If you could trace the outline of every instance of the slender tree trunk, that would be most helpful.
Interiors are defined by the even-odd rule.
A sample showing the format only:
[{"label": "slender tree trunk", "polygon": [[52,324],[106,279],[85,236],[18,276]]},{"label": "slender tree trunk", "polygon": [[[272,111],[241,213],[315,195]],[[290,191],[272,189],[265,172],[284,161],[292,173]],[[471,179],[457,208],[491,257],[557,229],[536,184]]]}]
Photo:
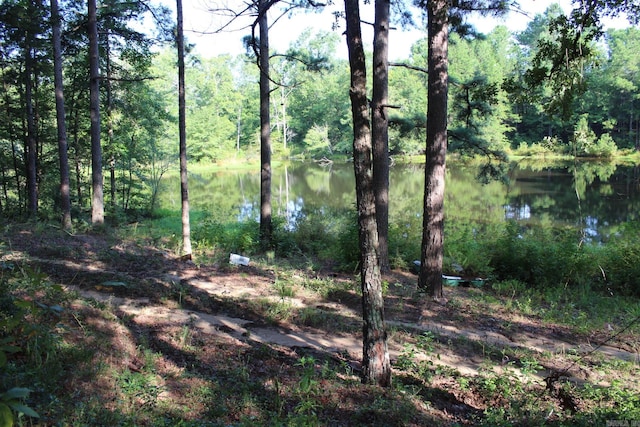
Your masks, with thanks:
[{"label": "slender tree trunk", "polygon": [[70,190],[70,184],[68,156],[68,147],[65,116],[65,110],[62,67],[60,18],[57,0],[50,0],[53,40],[54,64],[54,76],[56,107],[59,161],[60,169],[60,189],[62,216],[62,225],[63,229],[67,230],[71,229]]},{"label": "slender tree trunk", "polygon": [[241,127],[242,108],[241,106],[238,110],[237,123],[236,147],[238,153],[240,150]]},{"label": "slender tree trunk", "polygon": [[[127,189],[124,193],[123,209],[126,210],[129,208],[131,196],[131,189],[133,182],[133,176],[131,160],[129,160],[129,166],[127,170],[128,175],[128,179],[126,185],[127,186],[122,186]],[[189,237],[188,246],[190,247],[191,244],[190,239],[190,229],[186,230],[185,231],[183,226],[183,235],[186,231]],[[185,256],[186,259],[191,259],[191,254]],[[184,249],[185,243],[183,238],[183,247]],[[188,211],[188,205],[187,207],[187,213]]]},{"label": "slender tree trunk", "polygon": [[[6,172],[4,167],[1,168],[2,186],[2,194],[6,203],[8,200],[8,194],[7,187],[6,183],[8,182],[6,175]],[[0,213],[2,213],[4,209],[3,208],[3,204],[0,198]]]},{"label": "slender tree trunk", "polygon": [[639,149],[640,147],[640,117],[639,119],[637,115],[636,118],[636,149]]},{"label": "slender tree trunk", "polygon": [[262,247],[266,249],[270,246],[272,234],[271,178],[271,151],[270,128],[270,93],[269,70],[269,51],[268,28],[267,9],[269,5],[269,0],[259,0],[259,57],[260,79],[260,114],[261,166],[260,215],[260,238]]},{"label": "slender tree trunk", "polygon": [[179,83],[179,119],[180,171],[181,189],[182,211],[183,259],[191,259],[192,255],[190,228],[189,203],[187,163],[186,126],[185,78],[183,19],[182,0],[176,0],[177,16],[177,39],[178,61]]},{"label": "slender tree trunk", "polygon": [[76,179],[75,178],[76,186],[76,193],[78,200],[77,199],[78,206],[82,208],[84,204],[82,186],[82,179],[81,161],[79,153],[80,148],[79,133],[79,110],[78,106],[74,109],[73,130],[73,141],[72,145],[74,149],[74,160]]},{"label": "slender tree trunk", "polygon": [[375,0],[374,40],[373,47],[373,78],[372,111],[373,166],[374,186],[379,243],[378,257],[381,271],[386,272],[390,271],[388,243],[389,215],[389,156],[387,107],[388,103],[388,49],[390,6],[390,0]]},{"label": "slender tree trunk", "polygon": [[96,0],[88,0],[89,41],[90,61],[90,111],[91,133],[92,187],[92,224],[95,226],[104,224],[104,205],[103,184],[102,161],[102,151],[100,137],[100,110],[99,87],[99,58],[98,39],[97,16],[97,9]]},{"label": "slender tree trunk", "polygon": [[16,144],[12,139],[11,146],[12,150],[13,170],[15,178],[16,184],[16,190],[18,197],[18,206],[21,210],[23,206],[23,196],[21,188],[22,187],[22,183],[20,178],[21,174],[21,169],[19,163],[17,154],[19,151],[16,146]]},{"label": "slender tree trunk", "polygon": [[287,93],[285,88],[281,86],[281,107],[282,123],[283,143],[283,147],[285,151],[287,148],[287,134],[288,130],[286,113],[287,115],[286,107],[289,93]]},{"label": "slender tree trunk", "polygon": [[27,161],[27,170],[28,210],[31,217],[37,216],[38,204],[37,169],[37,152],[36,129],[34,113],[33,100],[32,72],[33,68],[32,50],[29,40],[31,36],[28,32],[26,36],[28,41],[25,50],[25,68],[24,72],[27,131],[26,151]]},{"label": "slender tree trunk", "polygon": [[428,96],[425,177],[425,185],[421,263],[419,279],[419,288],[427,290],[435,300],[443,299],[442,274],[444,231],[445,164],[447,145],[447,105],[448,81],[448,0],[429,0],[428,5]]},{"label": "slender tree trunk", "polygon": [[372,150],[369,109],[366,90],[366,64],[361,32],[358,0],[345,0],[345,8],[347,27],[347,41],[351,74],[350,98],[351,98],[353,122],[353,156],[356,185],[359,237],[363,319],[363,383],[376,384],[383,387],[391,386],[391,370],[384,319],[384,304],[382,294],[382,281],[377,256],[378,238],[372,176]]},{"label": "slender tree trunk", "polygon": [[[16,154],[20,150],[17,150],[14,139],[11,139],[11,147],[12,159],[13,173],[15,180],[15,187],[18,198],[18,206],[21,207],[22,205],[21,176],[19,162]],[[9,88],[10,86],[6,79],[5,68],[3,63],[2,66],[2,81],[4,90],[5,104],[5,112],[7,119],[8,133],[12,136],[15,132],[12,118],[10,92]]]},{"label": "slender tree trunk", "polygon": [[107,76],[105,86],[107,101],[106,105],[107,109],[107,148],[109,163],[110,200],[109,201],[112,211],[115,210],[116,204],[116,177],[115,170],[116,162],[114,153],[113,138],[114,133],[113,126],[113,103],[112,80],[112,73],[111,56],[109,34],[109,30],[107,30],[105,34],[105,54],[106,70]]}]

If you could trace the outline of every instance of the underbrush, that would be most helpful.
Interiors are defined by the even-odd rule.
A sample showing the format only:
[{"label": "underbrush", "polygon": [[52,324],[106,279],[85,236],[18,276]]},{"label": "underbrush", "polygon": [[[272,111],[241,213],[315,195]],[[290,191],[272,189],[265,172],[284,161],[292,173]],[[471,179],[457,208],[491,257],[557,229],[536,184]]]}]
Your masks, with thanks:
[{"label": "underbrush", "polygon": [[65,382],[71,372],[81,372],[80,366],[87,360],[91,350],[83,346],[76,346],[65,340],[68,329],[69,316],[67,312],[69,297],[60,286],[49,282],[44,274],[32,269],[27,265],[10,261],[1,261],[0,266],[0,392],[0,425],[11,426],[16,419],[21,426],[39,419],[47,425],[58,417],[54,415],[61,407],[60,396],[65,394]]},{"label": "underbrush", "polygon": [[[603,295],[640,296],[640,284],[636,278],[640,276],[640,226],[631,223],[622,225],[602,243],[590,241],[581,231],[574,228],[555,229],[541,225],[523,225],[514,221],[493,224],[474,224],[459,222],[446,222],[443,273],[501,281],[516,280],[538,290],[558,287],[584,289]],[[300,211],[296,218],[274,218],[271,248],[260,247],[258,222],[252,221],[224,221],[219,218],[200,218],[192,228],[192,236],[197,252],[207,260],[223,261],[231,252],[265,259],[272,263],[274,258],[306,262],[315,268],[319,265],[328,265],[332,268],[347,272],[355,271],[359,262],[357,215],[350,210],[317,211],[312,209]],[[414,218],[400,218],[389,226],[389,253],[393,268],[408,269],[420,255],[421,223]],[[164,240],[167,247],[179,248],[178,218],[173,216],[173,224],[164,217],[152,222],[151,233],[155,243]]]},{"label": "underbrush", "polygon": [[[386,390],[360,384],[358,361],[343,352],[320,352],[301,347],[289,348],[248,340],[226,340],[220,336],[199,334],[193,324],[171,325],[165,330],[146,329],[108,305],[88,299],[82,303],[24,260],[6,257],[0,268],[0,394],[0,415],[19,425],[222,426],[282,425],[287,426],[356,425],[386,426],[431,425],[537,426],[602,425],[611,420],[631,421],[640,419],[637,388],[640,371],[639,361],[603,357],[599,352],[577,351],[577,347],[555,352],[523,349],[471,338],[400,326],[390,331],[390,341],[399,351],[393,359],[394,386]],[[465,327],[467,319],[495,319],[485,331],[526,331],[528,318],[544,326],[542,334],[565,327],[568,335],[589,339],[594,348],[621,331],[628,353],[639,355],[640,303],[629,286],[640,247],[632,237],[632,227],[611,238],[611,245],[593,246],[581,241],[570,231],[554,232],[525,228],[512,223],[503,228],[477,229],[462,227],[447,229],[454,238],[446,249],[450,264],[490,279],[482,288],[462,290],[450,298],[448,317],[432,319],[430,324]],[[220,261],[233,250],[251,255],[274,276],[268,296],[220,299],[217,304],[249,311],[265,326],[311,327],[329,334],[358,334],[359,326],[330,307],[348,302],[358,307],[357,283],[352,274],[357,253],[353,213],[332,213],[331,218],[316,212],[299,219],[297,231],[287,230],[284,222],[275,221],[274,259],[270,260],[256,247],[255,222],[231,227],[212,219],[200,221],[195,231],[203,254],[210,250]],[[157,227],[141,224],[122,235],[171,248],[179,247]],[[410,293],[406,284],[385,285],[387,299],[403,299],[408,309],[424,296]],[[464,364],[447,361],[452,357],[482,362],[475,374],[463,370]],[[318,274],[316,264],[330,264],[351,274]],[[291,301],[305,298],[310,292],[324,304],[297,307]],[[124,253],[113,253],[112,257],[141,257],[132,245],[121,244]],[[181,287],[174,297],[181,307],[190,290],[186,284],[174,284]],[[75,251],[58,249],[51,256],[75,256]],[[401,243],[394,246],[408,248],[410,238]]]}]

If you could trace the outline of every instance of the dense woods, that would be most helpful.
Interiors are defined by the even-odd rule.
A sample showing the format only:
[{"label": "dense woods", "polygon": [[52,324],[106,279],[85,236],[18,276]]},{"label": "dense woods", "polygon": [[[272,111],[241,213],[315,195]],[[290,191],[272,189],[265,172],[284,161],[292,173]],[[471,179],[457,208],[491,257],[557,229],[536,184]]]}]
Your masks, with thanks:
[{"label": "dense woods", "polygon": [[[505,198],[468,193],[445,227],[445,158],[451,155],[476,169],[478,181],[504,180],[509,158],[572,159],[571,178],[579,211],[581,187],[614,171],[599,173],[577,160],[610,160],[624,156],[635,168],[627,186],[636,185],[640,143],[640,4],[636,1],[575,1],[568,15],[555,3],[516,34],[501,26],[479,35],[466,21],[472,13],[500,15],[518,4],[495,0],[416,0],[412,6],[388,0],[374,1],[375,12],[373,52],[365,51],[359,0],[345,0],[333,31],[304,31],[282,53],[270,47],[271,28],[300,10],[319,12],[326,5],[309,0],[257,0],[210,8],[230,22],[249,17],[244,51],[209,58],[194,54],[183,26],[182,0],[176,0],[177,21],[168,8],[146,1],[86,0],[4,0],[0,5],[0,218],[8,220],[0,244],[0,425],[41,417],[46,425],[65,419],[89,426],[97,418],[109,425],[207,425],[220,416],[224,425],[246,425],[275,420],[274,425],[319,425],[323,416],[332,424],[430,425],[435,422],[508,426],[515,419],[541,423],[637,416],[637,393],[630,392],[637,366],[637,343],[628,344],[640,319],[636,302],[639,250],[635,223],[604,224],[613,231],[592,240],[587,234],[588,217],[564,229],[513,222],[516,207],[504,205],[498,221],[463,221],[481,197]],[[293,227],[272,210],[272,162],[311,161],[329,165],[336,159],[352,161],[355,178],[355,211],[307,206]],[[187,174],[187,164],[203,169],[214,164],[254,168],[259,174],[259,224],[238,216],[220,221],[235,201],[232,195],[209,194],[212,212],[197,211],[193,262],[188,182],[204,178]],[[416,215],[405,199],[400,217],[390,218],[389,167],[397,158],[424,163],[423,212]],[[589,368],[600,362],[593,354],[612,340],[612,368],[621,379],[608,395],[590,388],[597,371],[576,382],[561,381],[578,362]],[[158,225],[170,217],[156,208],[164,175],[180,173],[182,240],[177,242],[174,226]],[[410,24],[412,7],[421,11],[426,36],[412,45],[409,57],[390,60],[389,33]],[[598,345],[576,358],[564,353],[565,337],[577,331],[581,341]],[[482,360],[472,375],[458,370],[464,363],[446,361],[440,368],[440,355]],[[601,19],[624,14],[634,27],[604,30]],[[433,334],[432,325],[455,321],[477,329],[444,333]],[[467,285],[450,304],[442,284]],[[327,355],[326,336],[350,348]],[[544,325],[549,319],[574,328],[558,334]],[[498,339],[492,344],[472,338],[489,329]],[[513,332],[513,319],[523,331],[536,331],[523,342]],[[154,312],[148,324],[139,323],[143,305]],[[325,365],[297,351],[313,347]],[[157,314],[166,308],[168,327],[160,331]],[[94,335],[111,337],[87,352]],[[289,303],[297,290],[306,293],[299,306]],[[544,408],[530,401],[533,390],[543,396]],[[390,333],[384,316],[388,307],[394,319]],[[337,54],[340,43],[348,45],[348,59]],[[116,387],[90,386],[97,377]],[[64,377],[78,359],[84,368]],[[273,336],[253,340],[250,329]],[[209,34],[214,44],[227,24]],[[587,313],[602,315],[585,328]],[[352,284],[356,269],[361,277],[359,290]],[[257,263],[234,252],[257,254]],[[392,382],[392,371],[400,371],[399,386]],[[445,251],[445,233],[452,238]]]},{"label": "dense woods", "polygon": [[[562,12],[554,5],[543,14],[535,17],[524,32],[513,34],[500,25],[481,38],[450,34],[449,59],[449,151],[463,154],[496,152],[527,154],[544,152],[611,157],[623,150],[635,150],[639,145],[640,101],[638,97],[640,31],[635,27],[608,30],[601,38],[591,40],[589,54],[581,58],[565,97],[554,80],[544,80],[533,88],[527,84],[539,60],[538,52],[555,41],[548,27]],[[139,32],[134,25],[144,19],[166,33],[171,26],[158,11],[153,13],[146,3],[105,3],[98,11],[101,106],[100,124],[107,216],[119,210],[153,209],[155,189],[164,170],[177,167],[177,121],[175,49],[161,32]],[[40,2],[4,1],[0,7],[1,55],[3,94],[1,101],[0,208],[3,215],[34,213],[53,218],[61,214],[54,88],[54,55],[50,9]],[[351,141],[348,62],[336,56],[336,45],[344,42],[338,32],[303,33],[286,52],[271,52],[270,75],[273,82],[287,82],[271,92],[271,148],[274,158],[318,159],[339,155],[351,156]],[[259,72],[248,55],[238,51],[238,55],[207,58],[190,55],[186,57],[186,96],[190,162],[208,162],[254,158],[259,152]],[[75,218],[91,204],[89,102],[89,59],[86,9],[78,2],[61,2],[62,50],[71,198]],[[392,155],[416,155],[424,151],[426,112],[426,89],[427,39],[415,43],[408,58],[394,61],[389,70],[389,104],[400,107],[389,109],[389,150]],[[306,62],[291,58],[307,58]]]}]

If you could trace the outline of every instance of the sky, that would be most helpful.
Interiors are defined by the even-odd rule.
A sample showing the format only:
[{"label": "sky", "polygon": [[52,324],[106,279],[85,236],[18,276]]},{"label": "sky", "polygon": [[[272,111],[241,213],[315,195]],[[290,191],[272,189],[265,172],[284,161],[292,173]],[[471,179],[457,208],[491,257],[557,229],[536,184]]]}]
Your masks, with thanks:
[{"label": "sky", "polygon": [[[226,21],[209,11],[212,5],[228,4],[236,7],[245,3],[240,0],[183,0],[183,9],[185,36],[188,42],[195,44],[197,52],[206,57],[214,56],[227,53],[235,56],[243,51],[242,38],[250,33],[248,20],[232,25],[222,32],[212,33]],[[269,35],[271,52],[285,52],[291,42],[295,41],[306,28],[311,28],[315,31],[338,31],[341,35],[344,31],[343,21],[339,30],[333,30],[332,26],[335,20],[331,12],[342,10],[343,1],[335,0],[333,5],[322,13],[297,13],[290,18],[286,16],[281,18],[274,24],[277,15],[273,14],[269,15],[269,24],[272,25]],[[559,3],[567,13],[571,8],[571,0],[520,0],[521,7],[525,13],[512,12],[504,18],[496,19],[473,16],[469,21],[480,31],[486,33],[497,25],[505,25],[512,31],[522,31],[536,14],[543,13],[552,3]],[[412,44],[426,35],[424,31],[420,29],[405,31],[398,29],[390,32],[389,51],[391,60],[408,58]],[[373,23],[373,0],[367,5],[361,4],[361,19]],[[371,42],[373,38],[371,26],[362,25],[363,37],[366,44],[365,48],[371,49]],[[346,43],[339,43],[338,56],[347,59]],[[175,0],[159,0],[163,4],[175,10]]]}]

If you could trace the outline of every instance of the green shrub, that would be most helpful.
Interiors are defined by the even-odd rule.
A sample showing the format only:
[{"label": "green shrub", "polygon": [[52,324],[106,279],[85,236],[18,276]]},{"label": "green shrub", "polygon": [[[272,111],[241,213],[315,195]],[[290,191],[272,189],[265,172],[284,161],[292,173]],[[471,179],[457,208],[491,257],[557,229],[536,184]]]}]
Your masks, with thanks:
[{"label": "green shrub", "polygon": [[639,281],[640,273],[640,242],[637,238],[640,232],[640,225],[629,223],[622,227],[619,233],[612,237],[603,247],[598,250],[598,257],[593,260],[601,270],[600,280],[598,282],[600,290],[621,295],[629,295],[640,296],[640,285]]},{"label": "green shrub", "polygon": [[498,280],[507,280],[512,279],[527,283],[534,286],[551,286],[566,282],[573,275],[575,262],[578,257],[578,239],[574,231],[555,230],[542,227],[523,227],[513,220],[506,224],[504,231],[491,250],[487,252],[495,275]]},{"label": "green shrub", "polygon": [[296,241],[294,233],[290,229],[287,219],[281,216],[277,216],[273,218],[272,225],[273,229],[272,242],[272,247],[278,256],[284,258],[289,258],[300,254],[300,250]]},{"label": "green shrub", "polygon": [[563,145],[561,140],[555,136],[551,137],[549,136],[545,136],[542,141],[529,144],[523,140],[514,151],[514,154],[521,156],[540,156],[555,153],[561,153],[563,150]]},{"label": "green shrub", "polygon": [[357,212],[354,212],[349,215],[345,215],[339,218],[335,231],[337,234],[337,245],[335,249],[335,260],[344,270],[354,270],[360,262],[360,255],[359,238]]},{"label": "green shrub", "polygon": [[344,209],[322,208],[324,209],[305,209],[300,215],[293,233],[299,250],[307,256],[316,257],[321,260],[330,262],[342,269],[353,270],[359,261],[359,249],[357,215],[356,210]]},{"label": "green shrub", "polygon": [[389,228],[389,253],[390,263],[392,268],[401,268],[405,269],[412,264],[411,262],[420,258],[421,248],[422,218],[415,215],[398,213],[400,217],[390,221]]},{"label": "green shrub", "polygon": [[230,222],[224,223],[211,219],[200,222],[193,230],[193,239],[202,245],[212,248],[218,248],[225,252],[230,252],[242,254],[251,254],[258,250],[259,244],[259,224],[254,221]]},{"label": "green shrub", "polygon": [[588,154],[596,157],[609,158],[613,157],[617,151],[617,145],[611,136],[607,133],[601,135],[597,142],[590,147],[587,153]]},{"label": "green shrub", "polygon": [[445,274],[472,276],[487,278],[493,274],[493,268],[490,264],[491,259],[486,255],[487,248],[491,248],[495,246],[493,236],[498,232],[492,227],[483,229],[477,224],[461,221],[449,224],[447,224],[445,231],[445,241],[443,270]]},{"label": "green shrub", "polygon": [[335,235],[332,231],[335,226],[332,222],[338,213],[328,212],[311,208],[312,209],[304,209],[298,217],[296,221],[296,227],[293,233],[295,241],[301,252],[309,256],[329,255],[331,253],[324,253],[335,246],[337,240]]},{"label": "green shrub", "polygon": [[588,115],[582,115],[579,119],[575,126],[572,141],[573,148],[575,156],[586,156],[591,155],[590,153],[596,141],[596,136],[589,126]]},{"label": "green shrub", "polygon": [[49,283],[41,273],[15,264],[2,263],[0,279],[0,392],[0,425],[13,425],[12,411],[34,417],[38,417],[37,413],[25,404],[31,388],[44,386],[52,388],[58,386],[59,377],[63,374],[60,351],[62,340],[58,332],[61,315],[64,310],[61,305],[66,299],[64,292],[60,286]]}]

